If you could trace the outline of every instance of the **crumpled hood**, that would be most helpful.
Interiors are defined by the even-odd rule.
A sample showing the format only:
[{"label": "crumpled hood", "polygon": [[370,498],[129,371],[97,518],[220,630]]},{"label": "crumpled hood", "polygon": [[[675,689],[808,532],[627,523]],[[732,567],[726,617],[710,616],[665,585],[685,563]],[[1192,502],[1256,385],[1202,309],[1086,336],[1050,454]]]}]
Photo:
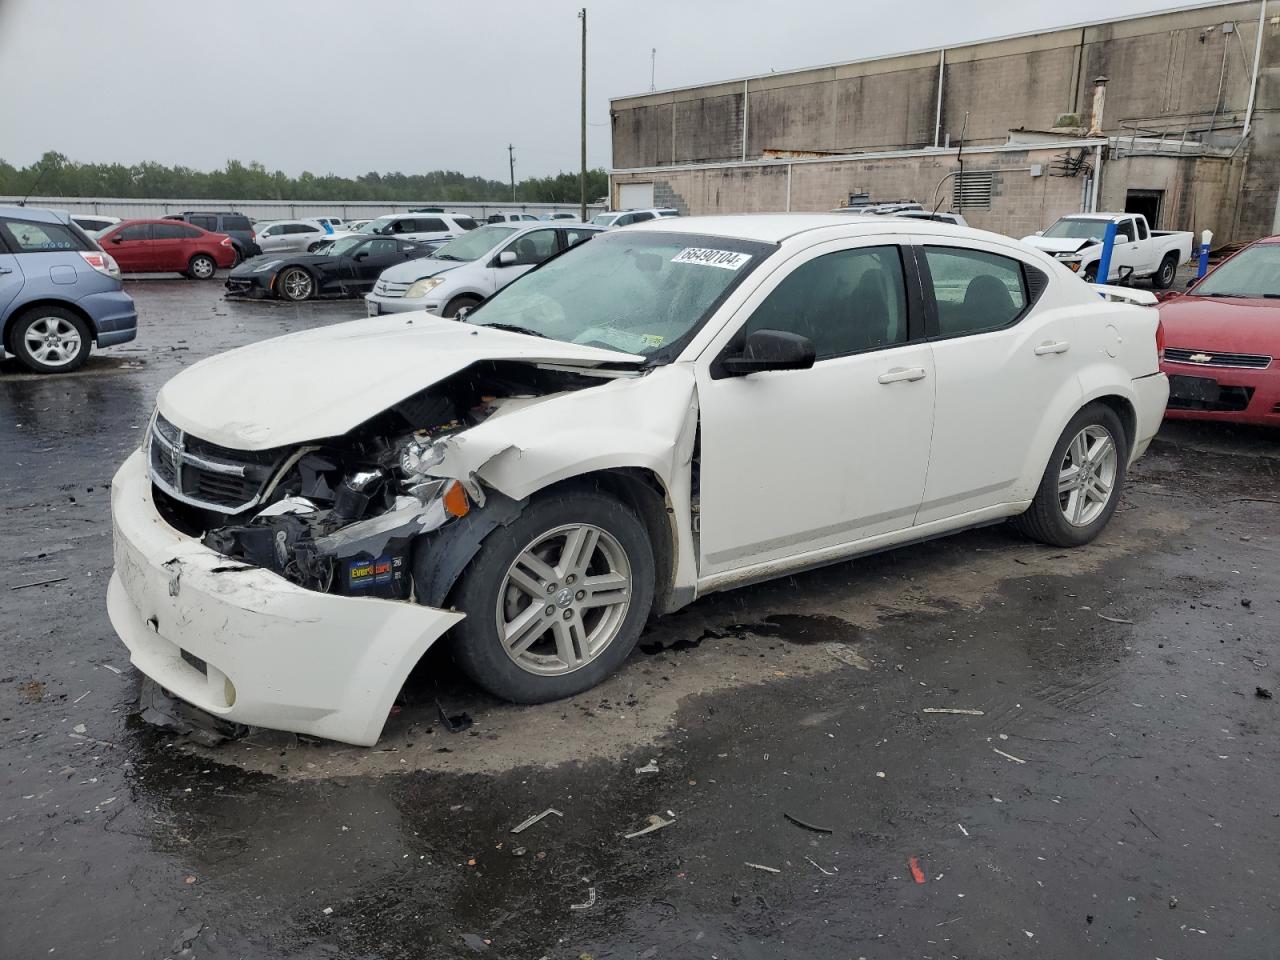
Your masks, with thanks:
[{"label": "crumpled hood", "polygon": [[1076,252],[1087,246],[1093,245],[1097,242],[1088,239],[1070,238],[1049,238],[1041,236],[1031,235],[1022,238],[1022,242],[1034,248],[1050,254]]},{"label": "crumpled hood", "polygon": [[[283,264],[298,264],[321,265],[333,262],[334,258],[324,254],[294,253],[263,254],[243,260],[233,268],[230,275],[237,277],[251,276],[257,272],[257,268],[269,263]],[[270,271],[262,271],[266,275],[270,275]]]},{"label": "crumpled hood", "polygon": [[441,260],[429,257],[425,257],[393,265],[381,273],[380,279],[398,283],[410,283],[448,271],[464,265],[465,262]]},{"label": "crumpled hood", "polygon": [[535,337],[418,314],[360,320],[282,336],[207,358],[174,377],[161,389],[157,401],[161,414],[181,429],[207,441],[233,449],[259,450],[340,436],[407,397],[475,363],[488,360],[543,362],[590,368],[606,363],[642,363],[644,357]]}]

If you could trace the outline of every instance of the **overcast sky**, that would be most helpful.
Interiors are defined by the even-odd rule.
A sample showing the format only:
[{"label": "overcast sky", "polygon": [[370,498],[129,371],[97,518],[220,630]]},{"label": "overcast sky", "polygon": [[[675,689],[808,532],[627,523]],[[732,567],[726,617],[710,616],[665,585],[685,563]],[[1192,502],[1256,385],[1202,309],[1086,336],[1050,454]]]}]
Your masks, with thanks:
[{"label": "overcast sky", "polygon": [[[104,0],[0,0],[0,158],[24,166],[51,148],[83,162],[159,162],[212,170],[232,157],[287,171],[355,175],[369,170],[415,172],[450,169],[506,180],[508,142],[516,144],[516,178],[578,168],[580,0]],[[657,48],[656,82],[659,89],[980,39],[1168,8],[1168,0],[1074,0],[1070,4],[1031,0],[873,0],[597,0],[588,4],[588,164],[609,165],[608,98],[649,90],[651,48]]]}]

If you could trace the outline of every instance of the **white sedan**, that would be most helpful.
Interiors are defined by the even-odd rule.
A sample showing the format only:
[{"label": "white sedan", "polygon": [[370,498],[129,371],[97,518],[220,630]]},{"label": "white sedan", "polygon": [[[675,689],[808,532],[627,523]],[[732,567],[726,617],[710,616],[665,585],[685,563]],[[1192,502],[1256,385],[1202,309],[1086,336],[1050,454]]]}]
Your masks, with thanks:
[{"label": "white sedan", "polygon": [[163,386],[146,444],[123,464],[114,481],[115,570],[108,593],[109,616],[138,667],[180,698],[227,719],[372,745],[405,678],[430,645],[447,635],[457,660],[479,685],[514,702],[547,701],[584,691],[623,665],[651,612],[670,612],[708,593],[1009,518],[1030,537],[1065,548],[1089,543],[1113,516],[1128,467],[1146,449],[1160,422],[1169,389],[1159,369],[1157,311],[1104,297],[1046,256],[1002,236],[949,226],[846,215],[764,215],[666,220],[600,235],[516,281],[458,323],[423,313],[312,329],[208,358]]}]

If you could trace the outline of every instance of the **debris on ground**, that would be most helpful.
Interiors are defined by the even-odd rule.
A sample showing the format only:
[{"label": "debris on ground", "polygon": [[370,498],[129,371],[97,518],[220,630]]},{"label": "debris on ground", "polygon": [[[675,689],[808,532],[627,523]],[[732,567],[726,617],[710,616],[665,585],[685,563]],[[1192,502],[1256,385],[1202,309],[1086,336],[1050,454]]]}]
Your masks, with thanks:
[{"label": "debris on ground", "polygon": [[1118,624],[1134,625],[1134,621],[1127,619],[1109,616],[1098,612],[1097,616],[1105,621]]},{"label": "debris on ground", "polygon": [[827,876],[835,876],[838,871],[838,867],[830,871],[825,869],[810,857],[806,856],[805,859],[818,869],[823,874]]},{"label": "debris on ground", "polygon": [[908,863],[913,879],[916,884],[922,884],[926,883],[926,877],[919,863],[918,858],[913,856],[909,859]]},{"label": "debris on ground", "polygon": [[333,914],[333,909],[331,906],[327,906],[322,910],[322,914],[327,916]]},{"label": "debris on ground", "polygon": [[83,734],[87,734],[87,728],[85,724],[81,723],[75,725],[72,730],[76,733]]},{"label": "debris on ground", "polygon": [[446,730],[451,733],[457,733],[462,732],[470,728],[474,721],[466,711],[455,715],[449,715],[438,699],[436,703],[439,717]]},{"label": "debris on ground", "polygon": [[645,766],[635,768],[635,774],[646,774],[659,772],[658,761],[655,759],[651,759]]},{"label": "debris on ground", "polygon": [[19,698],[22,702],[31,703],[41,702],[44,696],[45,686],[43,682],[31,680],[18,684],[18,692]]},{"label": "debris on ground", "polygon": [[595,886],[589,886],[586,901],[579,904],[570,904],[570,910],[586,910],[595,905],[597,897]]},{"label": "debris on ground", "polygon": [[485,951],[489,948],[490,941],[473,933],[462,933],[460,937],[466,946],[478,952]]},{"label": "debris on ground", "polygon": [[522,846],[515,846],[511,851],[512,857],[520,857],[524,856],[527,852],[526,848]]},{"label": "debris on ground", "polygon": [[1025,764],[1027,761],[997,748],[993,748],[994,752],[1003,757],[1018,764]]},{"label": "debris on ground", "polygon": [[802,819],[787,812],[782,813],[786,819],[798,826],[811,831],[821,833],[834,833],[833,828],[828,827],[815,824]]},{"label": "debris on ground", "polygon": [[964,836],[968,837],[969,833],[965,827],[961,824],[957,824],[957,826],[960,830]]},{"label": "debris on ground", "polygon": [[671,819],[667,820],[656,814],[651,814],[647,819],[647,826],[627,834],[623,834],[624,839],[633,839],[662,829],[671,825],[675,822],[675,818],[673,814]]},{"label": "debris on ground", "polygon": [[176,953],[180,953],[190,950],[195,940],[197,939],[204,928],[203,922],[183,930],[178,940],[174,945],[173,950]]},{"label": "debris on ground", "polygon": [[984,711],[976,709],[962,708],[927,708],[922,708],[922,712],[926,714],[944,714],[974,716],[985,716]]},{"label": "debris on ground", "polygon": [[180,735],[201,746],[214,747],[228,740],[238,739],[246,734],[249,728],[222,720],[176,698],[168,696],[160,685],[150,678],[144,678],[140,689],[138,701],[140,718],[145,722]]},{"label": "debris on ground", "polygon": [[69,577],[63,576],[37,581],[20,584],[10,587],[11,591],[52,584],[66,581]]},{"label": "debris on ground", "polygon": [[510,830],[510,833],[515,834],[520,833],[549,815],[553,815],[563,818],[563,813],[555,808],[547,808],[543,812],[533,815]]},{"label": "debris on ground", "polygon": [[863,671],[871,671],[871,665],[869,661],[858,653],[851,647],[846,644],[837,642],[832,642],[824,645],[825,652],[838,661]]},{"label": "debris on ground", "polygon": [[1260,686],[1255,687],[1255,697],[1262,699],[1273,699],[1273,694],[1270,689]]},{"label": "debris on ground", "polygon": [[760,864],[749,862],[744,862],[744,865],[750,868],[774,874],[782,873],[780,869]]},{"label": "debris on ground", "polygon": [[101,664],[104,668],[118,675],[123,675],[123,671],[116,667],[109,664]]}]

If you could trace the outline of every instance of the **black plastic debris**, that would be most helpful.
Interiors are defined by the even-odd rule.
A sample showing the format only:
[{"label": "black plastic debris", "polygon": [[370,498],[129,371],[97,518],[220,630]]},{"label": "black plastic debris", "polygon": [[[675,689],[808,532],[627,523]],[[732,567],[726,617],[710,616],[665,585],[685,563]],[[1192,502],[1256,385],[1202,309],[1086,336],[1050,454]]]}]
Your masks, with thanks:
[{"label": "black plastic debris", "polygon": [[451,733],[460,733],[470,728],[474,721],[466,711],[450,716],[437,699],[436,703],[440,720],[447,731]]},{"label": "black plastic debris", "polygon": [[160,685],[150,678],[144,678],[140,688],[138,702],[140,718],[147,723],[185,737],[195,743],[209,747],[216,746],[225,741],[239,739],[249,731],[249,727],[222,720],[176,698],[169,696]]},{"label": "black plastic debris", "polygon": [[1261,686],[1257,686],[1255,690],[1255,697],[1262,699],[1273,699],[1273,694],[1271,690]]}]

